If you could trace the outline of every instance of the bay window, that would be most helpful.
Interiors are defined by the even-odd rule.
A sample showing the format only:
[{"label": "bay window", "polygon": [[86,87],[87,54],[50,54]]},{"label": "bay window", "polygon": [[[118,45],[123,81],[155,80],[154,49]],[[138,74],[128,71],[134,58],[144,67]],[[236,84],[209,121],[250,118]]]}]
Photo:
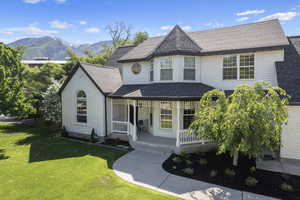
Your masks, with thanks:
[{"label": "bay window", "polygon": [[184,80],[195,80],[195,57],[189,56],[185,56],[184,59]]},{"label": "bay window", "polygon": [[173,76],[172,61],[172,57],[164,57],[160,58],[160,80],[164,81],[173,80]]},{"label": "bay window", "polygon": [[149,81],[153,81],[154,79],[154,63],[152,59],[150,63],[149,77]]},{"label": "bay window", "polygon": [[192,122],[193,122],[195,113],[195,104],[192,102],[184,102],[184,106],[183,119],[183,129],[188,129]]},{"label": "bay window", "polygon": [[170,102],[161,102],[160,105],[160,128],[165,129],[171,129],[172,127],[172,103]]}]

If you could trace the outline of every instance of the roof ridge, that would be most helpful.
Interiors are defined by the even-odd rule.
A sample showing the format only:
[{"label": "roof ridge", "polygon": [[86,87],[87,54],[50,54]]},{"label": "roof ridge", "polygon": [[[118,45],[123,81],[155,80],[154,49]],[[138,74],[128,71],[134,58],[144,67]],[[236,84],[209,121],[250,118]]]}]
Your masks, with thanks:
[{"label": "roof ridge", "polygon": [[110,66],[101,65],[88,63],[80,61],[80,64],[86,65],[98,68],[101,68],[114,69],[116,68],[117,69],[116,67]]}]

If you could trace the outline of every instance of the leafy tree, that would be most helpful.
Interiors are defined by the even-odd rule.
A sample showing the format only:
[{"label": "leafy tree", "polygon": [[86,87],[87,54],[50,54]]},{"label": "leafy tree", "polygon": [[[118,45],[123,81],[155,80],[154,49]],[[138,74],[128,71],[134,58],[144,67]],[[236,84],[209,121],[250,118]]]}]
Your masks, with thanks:
[{"label": "leafy tree", "polygon": [[278,87],[273,87],[270,83],[262,82],[257,82],[254,86],[246,85],[241,85],[235,88],[234,92],[227,97],[223,91],[217,89],[207,92],[201,99],[197,111],[195,120],[190,127],[190,131],[195,133],[198,137],[213,140],[218,146],[218,152],[221,153],[229,152],[234,158],[232,163],[236,166],[238,162],[238,154],[241,153],[253,158],[262,158],[265,148],[274,152],[278,150],[280,146],[280,137],[282,129],[282,125],[287,121],[288,115],[288,108],[287,106],[289,97],[284,90]]},{"label": "leafy tree", "polygon": [[24,92],[24,68],[20,61],[21,59],[21,54],[17,50],[10,47],[0,42],[0,103],[0,114],[9,115],[20,117],[25,117],[33,111],[32,107],[26,98]]},{"label": "leafy tree", "polygon": [[66,52],[67,50],[67,54],[70,56],[67,58],[67,62],[68,61],[66,65],[64,65],[64,69],[67,75],[69,75],[72,71],[73,67],[80,61],[80,57],[76,55],[76,53],[71,49],[67,49]]},{"label": "leafy tree", "polygon": [[136,36],[133,38],[133,45],[137,45],[141,43],[149,38],[149,36],[147,32],[138,32],[134,35]]},{"label": "leafy tree", "polygon": [[61,122],[61,99],[59,95],[58,94],[59,89],[61,85],[59,82],[53,79],[52,82],[52,84],[48,87],[47,91],[43,94],[43,98],[41,106],[42,116],[42,118],[46,121],[52,122],[56,124],[60,124]]}]

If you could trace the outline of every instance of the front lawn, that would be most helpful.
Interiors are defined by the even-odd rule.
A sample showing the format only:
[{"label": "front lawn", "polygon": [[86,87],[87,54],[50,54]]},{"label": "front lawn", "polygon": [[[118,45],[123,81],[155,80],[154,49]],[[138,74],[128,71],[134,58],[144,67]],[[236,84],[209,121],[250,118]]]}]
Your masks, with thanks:
[{"label": "front lawn", "polygon": [[136,199],[140,200],[147,199],[175,199],[175,198],[128,183],[122,180],[116,176],[111,168],[114,161],[127,152],[69,141],[61,138],[52,136],[53,129],[40,124],[33,126],[24,125],[0,124],[0,199],[3,200],[7,199],[11,200],[20,199],[66,199],[70,200],[83,199],[97,200],[98,199]]}]

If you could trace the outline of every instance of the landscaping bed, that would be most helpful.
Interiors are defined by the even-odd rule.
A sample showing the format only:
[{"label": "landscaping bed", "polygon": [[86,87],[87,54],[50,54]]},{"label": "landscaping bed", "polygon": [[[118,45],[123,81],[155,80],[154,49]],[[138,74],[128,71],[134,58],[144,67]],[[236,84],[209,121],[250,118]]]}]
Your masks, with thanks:
[{"label": "landscaping bed", "polygon": [[278,198],[292,200],[296,200],[300,199],[300,177],[298,176],[290,175],[268,171],[256,169],[256,163],[254,159],[248,159],[247,157],[240,155],[239,158],[239,162],[237,167],[232,167],[232,158],[227,154],[216,155],[216,152],[210,152],[208,153],[201,153],[183,154],[179,155],[173,154],[163,163],[163,168],[170,173],[173,174],[190,178],[235,189]]}]

